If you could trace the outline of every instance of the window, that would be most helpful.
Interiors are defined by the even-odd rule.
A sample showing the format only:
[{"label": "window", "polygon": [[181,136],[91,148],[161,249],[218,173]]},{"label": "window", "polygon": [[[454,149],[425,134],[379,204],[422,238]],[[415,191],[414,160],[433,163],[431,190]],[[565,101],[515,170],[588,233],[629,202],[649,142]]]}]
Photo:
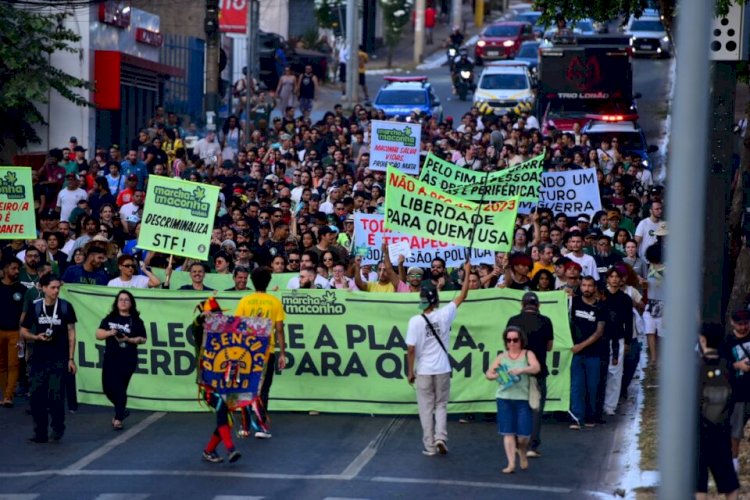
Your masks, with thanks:
[{"label": "window", "polygon": [[490,37],[513,37],[517,36],[519,32],[519,26],[498,25],[494,25],[490,26],[484,31],[483,36]]},{"label": "window", "polygon": [[402,105],[406,106],[413,105],[424,105],[425,103],[426,93],[422,90],[390,90],[386,91],[380,92],[376,100],[376,104],[385,105]]},{"label": "window", "polygon": [[523,90],[529,88],[528,78],[523,74],[485,74],[482,78],[480,85],[480,89],[493,90]]},{"label": "window", "polygon": [[630,29],[632,31],[643,31],[664,32],[665,30],[660,20],[636,20],[632,22]]}]

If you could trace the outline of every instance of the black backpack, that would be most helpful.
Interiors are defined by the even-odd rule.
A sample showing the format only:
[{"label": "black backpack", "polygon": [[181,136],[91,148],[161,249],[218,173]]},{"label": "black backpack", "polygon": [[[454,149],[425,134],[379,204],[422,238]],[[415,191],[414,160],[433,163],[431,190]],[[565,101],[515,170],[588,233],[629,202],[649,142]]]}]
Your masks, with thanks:
[{"label": "black backpack", "polygon": [[730,381],[730,366],[727,360],[722,358],[716,358],[702,357],[702,362],[700,366],[701,381],[699,398],[700,396],[701,419],[703,424],[726,425],[732,412],[732,387]]}]

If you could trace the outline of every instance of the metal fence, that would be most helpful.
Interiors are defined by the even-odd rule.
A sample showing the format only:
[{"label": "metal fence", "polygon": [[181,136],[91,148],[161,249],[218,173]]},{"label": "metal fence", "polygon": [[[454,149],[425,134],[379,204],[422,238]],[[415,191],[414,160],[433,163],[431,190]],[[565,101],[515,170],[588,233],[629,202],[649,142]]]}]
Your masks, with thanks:
[{"label": "metal fence", "polygon": [[180,115],[189,117],[190,122],[200,119],[203,110],[205,41],[190,36],[166,34],[160,52],[160,62],[169,65],[185,69],[185,77],[173,77],[165,82],[164,91],[164,105],[167,110],[172,111]]}]

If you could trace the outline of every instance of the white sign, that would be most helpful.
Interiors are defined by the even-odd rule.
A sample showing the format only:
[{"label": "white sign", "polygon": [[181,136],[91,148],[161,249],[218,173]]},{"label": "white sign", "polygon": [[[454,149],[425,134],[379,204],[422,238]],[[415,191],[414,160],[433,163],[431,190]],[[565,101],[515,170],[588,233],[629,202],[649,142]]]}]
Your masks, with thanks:
[{"label": "white sign", "polygon": [[385,171],[390,163],[404,174],[418,175],[420,165],[421,129],[419,125],[402,122],[380,121],[372,121],[369,169],[375,171]]},{"label": "white sign", "polygon": [[[429,267],[432,261],[439,257],[446,261],[446,267],[459,267],[466,261],[466,248],[416,236],[392,232],[384,228],[384,214],[373,214],[355,213],[354,247],[356,255],[362,255],[362,265],[374,265],[382,260],[382,245],[384,241],[388,245],[391,261],[395,268],[398,263],[398,255],[393,252],[392,245],[399,245],[409,248],[410,254],[405,260],[404,266]],[[474,265],[483,264],[495,265],[494,251],[480,249],[472,249],[471,263]]]},{"label": "white sign", "polygon": [[[569,216],[575,216],[585,213],[591,216],[602,209],[598,182],[595,169],[585,169],[562,172],[546,172],[542,174],[542,185],[540,191],[540,200],[537,207],[550,209],[555,214],[562,212]],[[529,202],[520,202],[518,212],[526,214],[531,212],[536,204]]]}]

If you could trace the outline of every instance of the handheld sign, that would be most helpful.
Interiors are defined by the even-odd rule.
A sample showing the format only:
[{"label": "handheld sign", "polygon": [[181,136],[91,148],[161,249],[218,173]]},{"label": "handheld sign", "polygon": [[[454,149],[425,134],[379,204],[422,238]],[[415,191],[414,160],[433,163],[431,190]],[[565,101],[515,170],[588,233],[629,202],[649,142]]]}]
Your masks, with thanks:
[{"label": "handheld sign", "polygon": [[373,120],[372,124],[369,169],[375,171],[385,171],[386,167],[390,164],[403,173],[415,175],[419,173],[421,140],[421,127],[417,124]]},{"label": "handheld sign", "polygon": [[540,188],[542,177],[544,155],[539,155],[513,167],[487,175],[483,172],[460,167],[429,153],[426,158],[421,171],[420,180],[440,190],[457,196],[470,201],[481,202],[487,201],[491,202],[516,197],[525,202],[538,202],[540,195]]},{"label": "handheld sign", "polygon": [[387,183],[386,211],[385,228],[391,230],[466,247],[485,249],[493,251],[510,251],[518,206],[518,198],[480,205],[440,191],[418,180],[400,173],[390,165],[386,173]]},{"label": "handheld sign", "polygon": [[32,239],[37,237],[33,198],[33,192],[30,167],[9,167],[0,167],[0,239]]},{"label": "handheld sign", "polygon": [[542,185],[538,203],[520,203],[519,213],[530,213],[533,207],[547,208],[556,213],[562,212],[571,217],[584,213],[592,216],[602,209],[598,180],[595,169],[585,169],[561,172],[546,172],[542,174]]},{"label": "handheld sign", "polygon": [[203,260],[208,259],[211,234],[219,193],[218,187],[165,177],[150,176],[138,242],[140,248],[168,254]]}]

